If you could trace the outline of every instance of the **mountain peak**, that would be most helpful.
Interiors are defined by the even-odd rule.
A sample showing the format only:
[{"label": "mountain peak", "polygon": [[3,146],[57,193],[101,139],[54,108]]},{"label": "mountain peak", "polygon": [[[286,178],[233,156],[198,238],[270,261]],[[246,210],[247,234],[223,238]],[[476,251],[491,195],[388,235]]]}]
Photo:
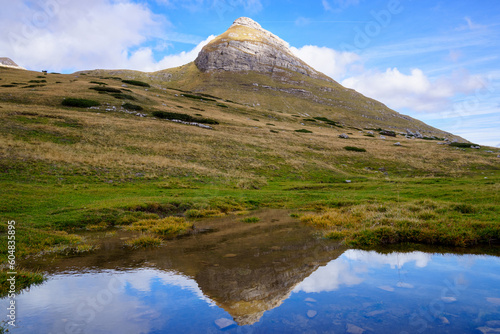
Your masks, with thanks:
[{"label": "mountain peak", "polygon": [[0,67],[7,67],[11,68],[24,69],[24,68],[18,65],[12,60],[10,58],[4,57],[0,57]]},{"label": "mountain peak", "polygon": [[228,30],[207,44],[202,50],[195,61],[196,66],[203,72],[222,71],[242,72],[253,71],[270,74],[297,73],[329,81],[333,81],[323,74],[315,70],[293,54],[289,48],[289,44],[270,32],[262,28],[260,24],[249,18],[245,17],[241,17],[234,21]]},{"label": "mountain peak", "polygon": [[257,30],[263,30],[260,24],[250,18],[246,17],[240,17],[234,21],[232,27],[236,25],[246,26]]}]

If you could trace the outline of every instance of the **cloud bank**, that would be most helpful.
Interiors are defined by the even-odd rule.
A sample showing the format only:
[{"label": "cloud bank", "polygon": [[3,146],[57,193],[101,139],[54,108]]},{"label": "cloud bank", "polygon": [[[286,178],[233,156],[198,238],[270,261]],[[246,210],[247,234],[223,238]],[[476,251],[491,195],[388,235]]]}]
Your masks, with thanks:
[{"label": "cloud bank", "polygon": [[[153,71],[182,65],[193,60],[201,49],[213,36],[203,41],[195,36],[184,35],[173,32],[172,24],[163,16],[154,14],[146,4],[127,1],[90,0],[83,2],[64,0],[46,0],[41,2],[29,1],[24,2],[12,1],[4,4],[0,16],[0,30],[8,32],[0,40],[0,49],[4,55],[12,58],[20,65],[32,70],[45,69],[62,72],[99,68],[111,69],[122,68],[146,71]],[[161,44],[163,49],[170,47],[168,41],[181,41],[196,46],[190,51],[166,56],[159,60],[155,60],[155,53]]]}]

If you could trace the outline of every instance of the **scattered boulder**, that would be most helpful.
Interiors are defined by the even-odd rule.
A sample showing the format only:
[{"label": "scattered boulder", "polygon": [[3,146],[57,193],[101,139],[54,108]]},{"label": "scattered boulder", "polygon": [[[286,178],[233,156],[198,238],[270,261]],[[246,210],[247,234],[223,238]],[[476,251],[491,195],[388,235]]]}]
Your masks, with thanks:
[{"label": "scattered boulder", "polygon": [[403,145],[399,142],[398,142],[393,145],[395,146],[401,146]]},{"label": "scattered boulder", "polygon": [[476,146],[472,145],[471,148],[474,149],[480,149],[481,147],[480,146]]},{"label": "scattered boulder", "polygon": [[382,135],[379,137],[384,140],[386,139],[386,137]]},{"label": "scattered boulder", "polygon": [[339,135],[339,138],[344,139],[349,139],[349,136],[347,134],[343,133],[344,134]]},{"label": "scattered boulder", "polygon": [[351,182],[353,181],[349,180],[344,181],[347,183],[353,183]]}]

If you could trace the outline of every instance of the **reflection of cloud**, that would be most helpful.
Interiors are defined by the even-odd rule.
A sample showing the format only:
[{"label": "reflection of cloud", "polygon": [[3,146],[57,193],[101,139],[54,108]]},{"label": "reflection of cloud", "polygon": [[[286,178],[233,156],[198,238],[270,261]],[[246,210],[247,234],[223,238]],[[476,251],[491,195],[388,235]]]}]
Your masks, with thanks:
[{"label": "reflection of cloud", "polygon": [[[211,305],[216,305],[204,295],[194,280],[176,273],[147,269],[130,272],[116,272],[94,273],[78,275],[59,275],[51,277],[48,281],[41,285],[33,288],[27,293],[22,294],[16,297],[16,301],[22,306],[23,314],[29,314],[32,320],[26,320],[23,324],[25,332],[40,333],[64,333],[68,332],[83,333],[145,333],[150,331],[150,321],[154,321],[156,325],[169,321],[168,316],[162,315],[161,311],[152,307],[147,301],[153,296],[166,291],[170,291],[168,287],[175,286],[188,291],[186,295],[193,295]],[[157,287],[159,281],[162,287]],[[175,303],[174,300],[167,303]]]},{"label": "reflection of cloud", "polygon": [[345,259],[341,258],[331,262],[327,265],[318,269],[308,277],[293,290],[293,292],[303,291],[308,293],[315,292],[333,291],[337,289],[342,285],[351,286],[359,284],[363,282],[363,279],[355,275],[361,271],[354,268],[353,269]]},{"label": "reflection of cloud", "polygon": [[[420,252],[382,254],[372,251],[348,250],[341,257],[318,269],[308,277],[292,291],[297,292],[301,291],[309,293],[331,291],[337,290],[341,285],[352,286],[360,284],[365,281],[366,277],[358,277],[364,272],[363,276],[367,276],[371,268],[378,268],[382,266],[389,265],[391,269],[402,268],[406,263],[415,262],[415,265],[420,268],[426,267],[431,259],[432,255]],[[413,285],[399,282],[396,287],[405,288],[413,288]],[[383,285],[378,287],[387,291],[394,291],[393,287]]]},{"label": "reflection of cloud", "polygon": [[406,263],[415,262],[416,267],[422,268],[427,266],[431,259],[432,255],[423,252],[401,253],[382,254],[372,251],[348,250],[342,255],[352,261],[357,261],[362,262],[370,267],[377,267],[381,265],[389,265],[392,269],[396,268],[401,269]]},{"label": "reflection of cloud", "polygon": [[126,281],[133,289],[144,292],[151,292],[151,285],[154,281],[159,279],[164,285],[177,286],[195,293],[200,299],[206,301],[210,306],[215,305],[215,303],[204,295],[195,280],[174,272],[167,272],[148,269],[144,270],[140,270],[131,275],[127,275]]}]

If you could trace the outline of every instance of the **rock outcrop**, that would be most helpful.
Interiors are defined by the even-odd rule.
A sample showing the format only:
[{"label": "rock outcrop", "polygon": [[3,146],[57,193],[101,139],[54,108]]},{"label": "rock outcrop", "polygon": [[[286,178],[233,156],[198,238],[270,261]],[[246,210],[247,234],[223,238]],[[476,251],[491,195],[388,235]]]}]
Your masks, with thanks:
[{"label": "rock outcrop", "polygon": [[24,69],[25,68],[21,67],[18,65],[13,61],[9,58],[4,57],[0,57],[0,67],[4,67],[20,69]]},{"label": "rock outcrop", "polygon": [[196,66],[203,72],[212,71],[231,71],[235,72],[248,71],[254,71],[264,73],[295,72],[315,78],[332,81],[330,78],[315,70],[297,57],[293,55],[289,48],[288,43],[263,28],[256,22],[249,18],[242,17],[236,20],[230,28],[224,33],[213,40],[203,48],[195,61]]}]

